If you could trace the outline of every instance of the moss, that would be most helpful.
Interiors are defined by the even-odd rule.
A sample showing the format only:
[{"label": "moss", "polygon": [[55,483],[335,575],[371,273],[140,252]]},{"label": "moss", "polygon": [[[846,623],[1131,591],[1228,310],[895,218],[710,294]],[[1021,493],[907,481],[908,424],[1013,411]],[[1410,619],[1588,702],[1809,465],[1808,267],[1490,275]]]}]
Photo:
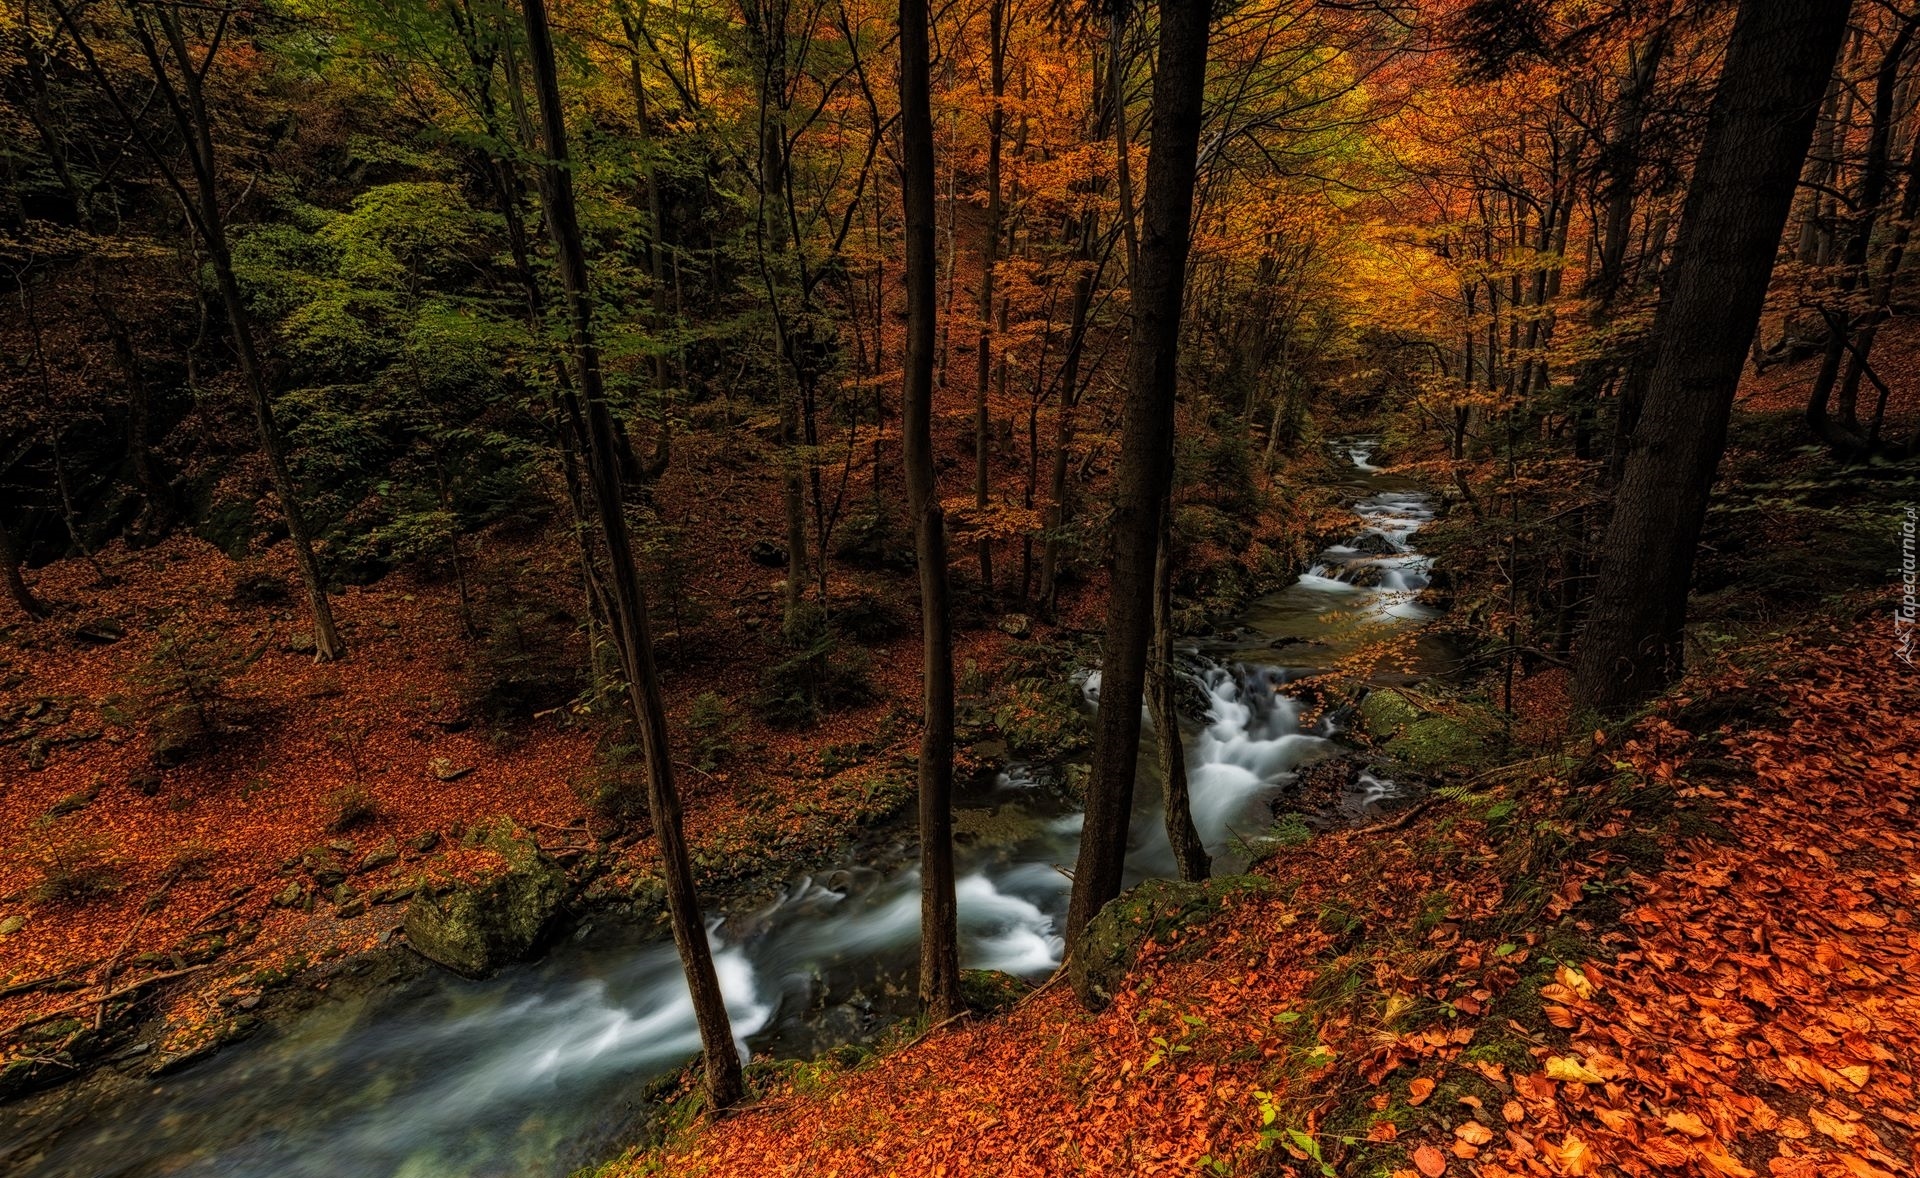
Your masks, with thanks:
[{"label": "moss", "polygon": [[478,881],[460,881],[438,888],[422,888],[411,901],[403,924],[410,944],[425,957],[466,976],[486,976],[508,962],[524,956],[537,945],[567,895],[566,873],[540,850],[532,835],[505,818],[475,826],[466,843],[498,854],[504,866]]},{"label": "moss", "polygon": [[1128,970],[1148,941],[1165,942],[1182,929],[1208,920],[1233,898],[1271,892],[1271,883],[1258,876],[1227,876],[1199,883],[1187,883],[1162,879],[1147,880],[1104,906],[1077,941],[1068,962],[1069,980],[1083,1002],[1094,1008],[1104,1007],[1124,983]]},{"label": "moss", "polygon": [[1033,986],[1023,979],[1000,971],[990,970],[963,970],[960,979],[961,999],[970,1010],[985,1014],[997,1014],[1010,1009],[1033,990]]}]

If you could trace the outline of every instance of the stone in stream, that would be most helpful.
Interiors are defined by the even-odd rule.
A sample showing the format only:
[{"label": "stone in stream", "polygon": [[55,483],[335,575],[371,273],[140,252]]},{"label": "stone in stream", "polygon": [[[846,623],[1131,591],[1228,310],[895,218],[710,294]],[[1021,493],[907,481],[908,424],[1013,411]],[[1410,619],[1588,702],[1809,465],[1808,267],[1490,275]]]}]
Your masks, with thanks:
[{"label": "stone in stream", "polygon": [[1193,883],[1158,878],[1145,881],[1102,907],[1075,943],[1067,961],[1070,985],[1089,1009],[1104,1009],[1119,991],[1134,961],[1149,941],[1164,942],[1181,929],[1209,920],[1229,899],[1268,892],[1273,886],[1261,876],[1225,876]]},{"label": "stone in stream", "polygon": [[[410,946],[426,958],[468,977],[483,977],[530,952],[540,941],[565,899],[568,884],[563,869],[541,850],[530,833],[504,818],[479,828],[452,854],[462,860],[457,873],[449,862],[415,893],[403,920]],[[488,852],[475,864],[464,852]]]},{"label": "stone in stream", "polygon": [[1424,709],[1402,692],[1379,687],[1369,692],[1358,707],[1360,726],[1386,758],[1422,774],[1434,775],[1463,768],[1477,763],[1485,749],[1484,735],[1473,721]]}]

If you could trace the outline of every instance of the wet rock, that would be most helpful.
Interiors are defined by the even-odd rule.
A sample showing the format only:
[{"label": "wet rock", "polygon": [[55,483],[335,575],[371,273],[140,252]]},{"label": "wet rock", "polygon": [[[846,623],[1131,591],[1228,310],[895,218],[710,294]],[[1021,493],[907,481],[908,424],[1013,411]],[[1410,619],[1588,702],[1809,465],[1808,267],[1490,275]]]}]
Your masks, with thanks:
[{"label": "wet rock", "polygon": [[483,977],[528,953],[540,940],[565,899],[567,885],[564,870],[540,850],[531,834],[505,818],[470,835],[469,845],[494,852],[498,862],[476,880],[467,875],[443,878],[434,886],[417,892],[408,908],[403,926],[414,949],[429,959],[466,976]]},{"label": "wet rock", "polygon": [[1393,555],[1397,550],[1390,539],[1378,532],[1369,531],[1349,541],[1346,546],[1366,555],[1375,556]]},{"label": "wet rock", "polygon": [[747,556],[756,565],[769,568],[784,568],[788,562],[788,554],[786,548],[763,539],[754,541],[747,549]]},{"label": "wet rock", "polygon": [[1197,883],[1159,879],[1147,880],[1104,906],[1075,944],[1067,963],[1070,983],[1084,1005],[1093,1010],[1104,1009],[1120,990],[1135,959],[1149,941],[1166,941],[1173,933],[1211,918],[1231,898],[1262,893],[1271,889],[1269,881],[1255,876],[1229,876]]}]

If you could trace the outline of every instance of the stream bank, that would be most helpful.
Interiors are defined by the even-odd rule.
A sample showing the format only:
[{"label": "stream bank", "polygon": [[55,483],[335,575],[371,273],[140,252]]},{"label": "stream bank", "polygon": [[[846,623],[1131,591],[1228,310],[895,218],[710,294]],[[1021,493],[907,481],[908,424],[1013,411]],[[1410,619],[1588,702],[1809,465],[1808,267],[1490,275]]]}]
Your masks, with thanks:
[{"label": "stream bank", "polygon": [[[344,991],[177,1075],[50,1094],[0,1111],[0,1157],[20,1173],[45,1178],[194,1174],[420,1178],[553,1175],[593,1160],[633,1135],[648,1114],[638,1097],[647,1079],[676,1070],[698,1044],[672,946],[613,915],[588,918],[546,956],[478,982],[436,970]],[[1431,615],[1417,599],[1428,571],[1411,538],[1432,514],[1423,491],[1373,469],[1365,443],[1349,448],[1363,527],[1292,585],[1255,603],[1234,630],[1189,645],[1183,653],[1207,702],[1186,739],[1196,824],[1224,874],[1257,853],[1271,802],[1301,769],[1336,754],[1345,719],[1279,690]],[[715,921],[716,960],[738,1037],[757,1057],[806,1058],[841,1044],[863,1042],[910,1011],[919,904],[909,836],[888,836],[840,866],[795,879],[774,899]],[[1057,782],[1063,766],[1011,764],[960,799],[959,893],[965,965],[1038,980],[1061,961],[1058,932],[1079,833],[1079,813]],[[1155,786],[1143,779],[1129,863],[1129,882],[1171,872]],[[1392,799],[1392,783],[1365,778],[1347,803],[1362,813]],[[1088,707],[1098,702],[1098,674],[1080,681]]]}]

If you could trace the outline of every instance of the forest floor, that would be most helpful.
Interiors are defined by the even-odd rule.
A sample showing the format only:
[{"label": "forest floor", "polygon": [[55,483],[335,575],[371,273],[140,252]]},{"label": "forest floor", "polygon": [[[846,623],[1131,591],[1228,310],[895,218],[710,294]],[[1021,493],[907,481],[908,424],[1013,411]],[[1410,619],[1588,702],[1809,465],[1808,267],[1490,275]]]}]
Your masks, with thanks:
[{"label": "forest floor", "polygon": [[1091,1016],[1062,985],[1042,989],[1004,1016],[938,1031],[911,1046],[847,1068],[828,1062],[787,1068],[751,1107],[609,1166],[605,1175],[922,1175],[1473,1174],[1895,1175],[1920,1166],[1920,981],[1920,839],[1912,804],[1920,770],[1920,680],[1894,671],[1889,621],[1877,600],[1857,610],[1869,620],[1825,623],[1722,652],[1632,726],[1472,778],[1403,828],[1328,832],[1256,866],[1264,887],[1239,891],[1216,918],[1149,946],[1111,1008]]},{"label": "forest floor", "polygon": [[[598,816],[586,796],[619,770],[617,725],[573,706],[584,683],[575,556],[551,529],[499,528],[472,539],[467,559],[477,638],[466,631],[453,578],[401,570],[333,597],[350,657],[316,666],[285,544],[237,563],[205,541],[184,535],[138,551],[120,545],[33,571],[36,592],[58,612],[46,623],[0,617],[0,1086],[13,1090],[66,1077],[139,1038],[152,1067],[177,1067],[250,1030],[289,987],[326,986],[335,965],[392,941],[414,884],[458,857],[462,833],[504,814],[573,868],[585,901],[658,903],[658,865],[645,829],[621,831]],[[836,558],[830,565],[832,599],[862,624],[836,651],[861,689],[805,727],[776,725],[759,710],[766,668],[781,661],[781,569],[754,563],[750,543],[782,537],[778,465],[759,453],[750,421],[732,435],[689,435],[651,500],[676,575],[671,602],[656,575],[654,621],[695,865],[709,905],[736,903],[909,810],[920,693],[916,587],[911,571]],[[1051,622],[1025,615],[1017,599],[988,603],[962,576],[956,649],[963,703],[979,718],[957,755],[961,775],[983,770],[996,755],[994,673],[1011,658],[1082,640],[1100,605],[1097,577],[1066,586]],[[163,768],[152,755],[166,708],[153,683],[186,668],[213,690],[205,708],[216,729]],[[1018,579],[1019,546],[1002,545],[1001,585]],[[308,879],[317,860],[341,864],[345,883]],[[871,471],[855,466],[851,496],[862,497]],[[957,425],[947,449],[964,449]]]}]

